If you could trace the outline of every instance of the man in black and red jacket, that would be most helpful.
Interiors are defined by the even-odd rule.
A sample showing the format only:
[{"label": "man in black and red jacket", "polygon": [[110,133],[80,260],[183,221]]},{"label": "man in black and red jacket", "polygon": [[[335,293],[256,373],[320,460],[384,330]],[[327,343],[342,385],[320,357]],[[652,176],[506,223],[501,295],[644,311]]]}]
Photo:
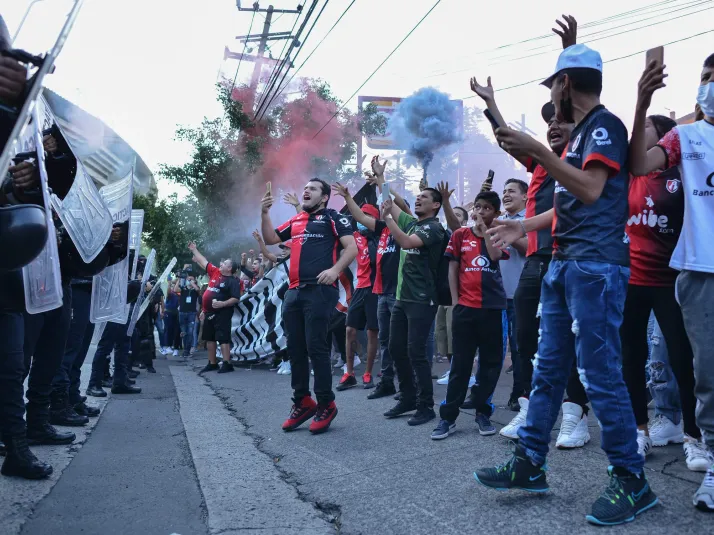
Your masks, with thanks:
[{"label": "man in black and red jacket", "polygon": [[[262,201],[261,228],[265,243],[270,246],[292,239],[289,275],[289,288],[283,303],[283,319],[288,339],[288,351],[291,359],[293,396],[294,404],[289,417],[283,425],[283,430],[292,431],[314,415],[309,431],[316,433],[326,432],[337,413],[332,387],[332,378],[330,366],[330,349],[326,339],[331,313],[338,300],[337,280],[340,274],[356,258],[357,250],[350,219],[346,216],[326,207],[330,197],[330,186],[320,178],[310,179],[304,188],[301,212],[275,229],[268,213],[274,201],[269,189]],[[312,363],[315,377],[314,386],[317,402],[312,399],[309,388],[310,374],[308,356]]]}]

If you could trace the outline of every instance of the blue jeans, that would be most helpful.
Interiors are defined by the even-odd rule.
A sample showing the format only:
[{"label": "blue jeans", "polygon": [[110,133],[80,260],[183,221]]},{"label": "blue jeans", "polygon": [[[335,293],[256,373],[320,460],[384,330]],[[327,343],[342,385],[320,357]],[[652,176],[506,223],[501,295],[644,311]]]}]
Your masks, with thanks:
[{"label": "blue jeans", "polygon": [[382,382],[393,383],[395,374],[391,355],[389,349],[390,324],[392,312],[396,299],[395,294],[384,294],[378,296],[378,307],[379,345],[380,345]]},{"label": "blue jeans", "polygon": [[573,361],[577,362],[578,373],[597,417],[602,424],[602,447],[608,457],[610,464],[638,474],[642,472],[644,460],[637,452],[637,428],[627,389],[621,371],[621,348],[620,331],[629,276],[629,268],[600,262],[553,259],[543,281],[541,296],[542,309],[541,324],[542,334],[536,359],[532,390],[526,423],[518,432],[520,443],[531,460],[540,466],[545,463],[552,430],[557,419]]},{"label": "blue jeans", "polygon": [[195,346],[194,331],[195,328],[196,312],[179,312],[179,320],[180,332],[183,333],[182,340],[183,341],[184,355],[189,355],[191,348]]},{"label": "blue jeans", "polygon": [[651,337],[651,353],[648,365],[649,375],[648,385],[652,396],[655,401],[655,416],[662,414],[676,425],[680,423],[682,414],[679,389],[669,362],[669,356],[666,343],[658,323],[654,319],[653,331]]}]

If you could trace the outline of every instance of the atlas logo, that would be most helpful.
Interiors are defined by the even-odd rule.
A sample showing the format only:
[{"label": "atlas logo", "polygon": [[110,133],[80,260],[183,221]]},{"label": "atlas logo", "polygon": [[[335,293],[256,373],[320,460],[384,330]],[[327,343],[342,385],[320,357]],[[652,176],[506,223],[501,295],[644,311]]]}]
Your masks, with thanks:
[{"label": "atlas logo", "polygon": [[669,193],[675,193],[679,190],[681,183],[682,182],[678,179],[669,179],[666,183],[666,188]]},{"label": "atlas logo", "polygon": [[604,128],[601,127],[594,130],[591,137],[595,140],[597,145],[600,146],[607,145],[611,145],[612,141],[609,137],[608,131]]},{"label": "atlas logo", "polygon": [[711,189],[707,191],[694,189],[692,194],[695,196],[714,196],[714,173],[710,173],[712,174],[708,175],[705,181],[706,186]]},{"label": "atlas logo", "polygon": [[[572,145],[566,155],[567,158],[580,158],[581,155],[579,153],[575,152],[577,149],[580,143],[581,139],[581,134],[579,134],[575,139],[572,144]],[[557,184],[556,187],[557,189]]]}]

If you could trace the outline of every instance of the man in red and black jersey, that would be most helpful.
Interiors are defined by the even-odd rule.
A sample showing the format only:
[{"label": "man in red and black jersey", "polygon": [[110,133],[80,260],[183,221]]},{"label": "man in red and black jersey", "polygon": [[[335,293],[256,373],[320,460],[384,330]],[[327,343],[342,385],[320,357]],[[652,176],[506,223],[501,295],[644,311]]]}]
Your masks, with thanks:
[{"label": "man in red and black jersey", "polygon": [[451,261],[449,265],[449,283],[454,306],[452,323],[453,353],[445,402],[440,405],[440,422],[432,434],[432,440],[444,439],[453,431],[459,410],[465,399],[476,353],[479,350],[479,364],[477,384],[471,391],[471,400],[477,412],[476,421],[481,435],[493,435],[497,431],[489,419],[494,409],[489,402],[498,381],[502,365],[502,314],[506,307],[507,301],[498,261],[508,259],[508,253],[496,247],[485,236],[485,232],[500,213],[500,200],[497,192],[487,191],[478,194],[474,203],[473,216],[476,223],[474,228],[461,227],[452,234],[445,254]]},{"label": "man in red and black jersey", "polygon": [[[337,413],[331,382],[330,351],[327,335],[331,316],[338,299],[337,280],[340,274],[356,257],[357,248],[349,218],[331,209],[326,208],[330,195],[330,186],[316,177],[307,183],[303,192],[301,212],[275,229],[268,213],[274,201],[269,190],[262,200],[261,229],[265,244],[273,245],[290,240],[292,244],[289,271],[289,288],[283,301],[283,316],[292,371],[291,380],[294,393],[291,414],[283,425],[283,430],[292,431],[314,415],[309,431],[316,433],[326,432]],[[312,363],[315,378],[314,385],[317,403],[312,399],[309,386],[310,372],[308,357]]]}]

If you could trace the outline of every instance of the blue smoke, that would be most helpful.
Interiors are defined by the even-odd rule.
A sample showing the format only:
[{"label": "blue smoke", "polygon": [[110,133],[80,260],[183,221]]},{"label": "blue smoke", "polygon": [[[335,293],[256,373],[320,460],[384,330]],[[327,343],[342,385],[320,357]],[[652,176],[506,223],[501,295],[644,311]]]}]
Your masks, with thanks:
[{"label": "blue smoke", "polygon": [[438,150],[458,142],[462,141],[457,113],[458,109],[457,105],[450,101],[448,95],[430,87],[425,87],[401,101],[389,119],[388,129],[392,138],[398,146],[407,150],[409,154],[420,162],[426,176],[427,169]]}]

